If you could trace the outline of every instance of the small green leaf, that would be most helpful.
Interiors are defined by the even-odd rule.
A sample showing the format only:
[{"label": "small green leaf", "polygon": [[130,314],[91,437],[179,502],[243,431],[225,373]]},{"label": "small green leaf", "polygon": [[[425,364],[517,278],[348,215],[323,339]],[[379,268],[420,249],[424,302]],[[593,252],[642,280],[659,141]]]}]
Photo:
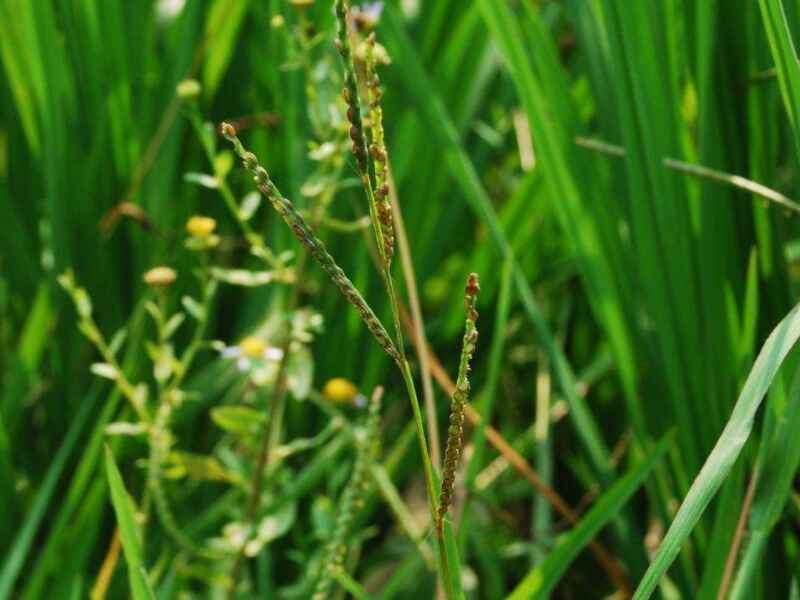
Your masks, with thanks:
[{"label": "small green leaf", "polygon": [[201,304],[193,298],[189,296],[183,296],[181,300],[182,305],[186,309],[187,313],[197,320],[202,320],[204,316],[205,311]]},{"label": "small green leaf", "polygon": [[214,161],[214,170],[218,180],[224,180],[227,175],[231,170],[234,164],[234,157],[231,151],[226,149],[217,154]]},{"label": "small green leaf", "polygon": [[127,328],[120,328],[114,335],[109,344],[109,350],[112,355],[116,355],[121,348],[127,336]]},{"label": "small green leaf", "polygon": [[336,519],[336,515],[333,503],[329,497],[324,495],[315,496],[311,509],[311,520],[315,538],[319,540],[328,540],[332,534]]},{"label": "small green leaf", "polygon": [[105,427],[106,434],[110,436],[115,435],[120,435],[133,436],[145,434],[148,431],[144,424],[140,423],[120,422],[112,422]]},{"label": "small green leaf", "polygon": [[169,319],[164,328],[164,335],[166,339],[170,338],[180,326],[183,322],[185,318],[185,314],[182,312],[178,312]]},{"label": "small green leaf", "polygon": [[164,470],[169,477],[177,479],[185,476],[196,481],[222,481],[237,484],[242,483],[242,479],[228,470],[215,458],[211,456],[182,452],[171,452],[168,457],[169,466]]},{"label": "small green leaf", "polygon": [[240,218],[245,221],[248,221],[255,213],[259,207],[261,202],[261,193],[253,191],[249,193],[243,198],[239,212]]},{"label": "small green leaf", "polygon": [[238,435],[251,435],[257,433],[261,427],[266,421],[266,416],[261,412],[249,407],[243,406],[223,406],[212,409],[211,414],[212,419],[219,427],[228,432]]},{"label": "small green leaf", "polygon": [[225,283],[247,287],[256,287],[266,285],[276,280],[276,275],[274,271],[253,271],[238,269],[232,269],[212,268],[211,273],[213,277]]},{"label": "small green leaf", "polygon": [[96,375],[110,380],[115,380],[119,378],[119,373],[117,369],[113,365],[106,363],[93,363],[90,368],[91,372]]},{"label": "small green leaf", "polygon": [[313,376],[313,358],[309,350],[304,346],[299,346],[297,349],[291,352],[288,359],[287,372],[287,386],[297,400],[303,400],[307,398],[310,392]]},{"label": "small green leaf", "polygon": [[184,175],[184,179],[186,182],[195,184],[208,189],[219,189],[219,180],[214,176],[207,174],[190,172]]}]

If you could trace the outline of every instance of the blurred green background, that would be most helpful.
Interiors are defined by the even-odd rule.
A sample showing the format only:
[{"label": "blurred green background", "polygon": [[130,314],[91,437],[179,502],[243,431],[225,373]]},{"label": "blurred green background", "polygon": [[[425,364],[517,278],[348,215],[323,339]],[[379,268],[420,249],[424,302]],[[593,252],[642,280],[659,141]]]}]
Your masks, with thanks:
[{"label": "blurred green background", "polygon": [[[647,455],[664,433],[675,431],[666,458],[600,535],[635,585],[726,422],[759,348],[797,296],[797,207],[783,208],[721,182],[689,175],[664,165],[665,157],[736,174],[796,197],[800,80],[791,41],[800,11],[797,1],[639,0],[405,0],[385,3],[375,31],[393,61],[381,70],[388,149],[417,276],[427,337],[447,370],[455,376],[463,317],[463,281],[470,270],[481,274],[481,340],[474,368],[473,404],[579,513]],[[74,310],[54,278],[69,268],[94,299],[96,320],[109,336],[133,316],[124,363],[135,374],[151,368],[142,341],[152,333],[137,306],[146,289],[141,274],[159,263],[179,271],[176,297],[190,289],[194,255],[182,246],[184,222],[195,213],[215,217],[227,248],[219,259],[228,267],[253,264],[236,242],[238,232],[218,193],[185,175],[212,170],[175,94],[177,83],[191,76],[202,84],[198,108],[209,122],[235,121],[282,191],[303,209],[322,185],[309,151],[343,131],[327,109],[342,85],[329,1],[304,8],[279,0],[0,0],[0,522],[0,598],[85,598],[96,579],[115,524],[102,467],[103,427],[124,415],[122,402],[87,368],[97,357],[77,329]],[[718,598],[738,573],[724,575],[732,545],[751,569],[738,592],[756,598],[798,597],[800,496],[793,478],[800,455],[792,356],[778,376],[741,456],[656,593],[666,598]],[[470,598],[502,598],[550,554],[566,525],[518,474],[506,468],[491,485],[469,489],[460,541]],[[315,387],[334,377],[347,377],[364,390],[387,385],[383,446],[391,448],[411,418],[400,380],[351,309],[313,266],[305,301],[323,314],[326,328],[313,345]],[[256,290],[223,287],[211,324],[210,337],[231,343],[269,319],[285,300],[286,289],[274,284]],[[203,357],[187,384],[203,398],[180,417],[181,445],[208,452],[215,436],[205,411],[231,392],[230,375],[211,354]],[[252,588],[265,597],[302,576],[302,557],[313,548],[311,505],[317,495],[338,491],[342,477],[307,490],[289,543],[297,554],[268,551],[268,579]],[[320,235],[385,322],[391,317],[362,237],[329,229]],[[395,534],[392,512],[382,506],[367,523],[378,528],[355,578],[363,583],[415,548]],[[615,591],[589,553],[582,552],[557,578],[553,598],[595,598]],[[212,597],[194,576],[153,552],[165,574],[158,597]],[[287,437],[311,436],[329,417],[308,404],[294,403],[286,416]],[[275,214],[263,208],[251,222],[276,251],[299,248]],[[140,445],[116,439],[113,447],[129,490],[141,484]],[[420,494],[421,473],[411,445],[392,478],[410,502]],[[330,207],[331,216],[350,222],[367,211],[358,189],[346,186]],[[200,489],[181,499],[178,516],[185,523],[219,499],[218,492]],[[396,597],[431,594],[429,575],[421,593],[411,570]],[[228,178],[239,199],[252,189],[238,165]],[[126,578],[118,568],[108,597],[126,597]],[[469,468],[483,472],[498,455],[487,447]],[[447,395],[435,390],[441,430],[448,413]],[[745,493],[757,465],[758,478],[751,508]],[[734,534],[741,515],[747,533],[740,548]],[[305,52],[299,45],[298,26],[315,45]],[[585,137],[615,146],[601,151]],[[536,418],[551,427],[536,435]]]}]

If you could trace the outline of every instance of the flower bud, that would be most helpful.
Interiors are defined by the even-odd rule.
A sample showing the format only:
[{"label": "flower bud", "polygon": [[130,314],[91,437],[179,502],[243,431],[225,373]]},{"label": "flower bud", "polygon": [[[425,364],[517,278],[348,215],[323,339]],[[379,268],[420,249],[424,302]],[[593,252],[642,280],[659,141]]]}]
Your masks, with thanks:
[{"label": "flower bud", "polygon": [[186,232],[193,237],[206,237],[213,233],[216,227],[216,221],[212,218],[204,216],[194,215],[186,223]]},{"label": "flower bud", "polygon": [[142,276],[146,284],[155,289],[163,289],[169,287],[176,280],[177,274],[172,268],[164,266],[160,266],[149,270]]},{"label": "flower bud", "polygon": [[192,101],[199,97],[202,91],[200,83],[194,79],[184,79],[176,86],[176,93],[179,99],[183,101]]}]

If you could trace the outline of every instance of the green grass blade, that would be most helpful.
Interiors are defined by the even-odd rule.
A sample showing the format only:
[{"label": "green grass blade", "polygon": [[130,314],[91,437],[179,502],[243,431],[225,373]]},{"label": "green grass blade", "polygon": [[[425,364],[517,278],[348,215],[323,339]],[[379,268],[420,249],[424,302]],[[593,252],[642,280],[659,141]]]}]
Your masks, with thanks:
[{"label": "green grass blade", "polygon": [[758,0],[771,51],[775,64],[782,97],[793,131],[796,148],[800,156],[800,66],[791,36],[785,11],[781,0]]},{"label": "green grass blade", "polygon": [[[762,445],[758,466],[758,486],[751,510],[748,528],[748,543],[744,550],[741,561],[730,596],[731,600],[740,600],[752,594],[751,584],[757,567],[761,563],[769,536],[779,518],[792,490],[792,481],[800,465],[800,381],[800,369],[796,369],[790,391],[784,405],[770,417],[775,420],[773,436]],[[771,396],[770,403],[774,403]]]},{"label": "green grass blade", "polygon": [[718,440],[688,492],[657,553],[635,593],[634,600],[649,598],[660,580],[674,560],[697,522],[723,482],[742,450],[752,430],[754,416],[785,357],[800,337],[800,306],[796,306],[774,329],[763,346],[753,366],[736,403],[730,418]]},{"label": "green grass blade", "polygon": [[135,522],[134,511],[131,500],[126,490],[120,473],[115,463],[111,449],[106,447],[106,473],[110,490],[112,502],[117,519],[123,551],[127,562],[131,589],[134,600],[150,600],[155,598],[148,582],[143,560],[141,545],[141,537]]},{"label": "green grass blade", "polygon": [[38,529],[44,517],[64,468],[95,405],[94,399],[89,399],[81,404],[79,411],[74,416],[69,429],[62,444],[49,467],[32,507],[28,512],[9,552],[3,560],[3,567],[0,573],[0,600],[5,600],[10,597],[14,585],[33,542]]},{"label": "green grass blade", "polygon": [[645,460],[631,470],[609,488],[574,529],[570,531],[542,563],[530,572],[508,597],[508,600],[520,600],[547,596],[576,557],[607,523],[616,516],[627,501],[639,487],[653,468],[663,456],[671,441],[671,434],[666,434]]}]

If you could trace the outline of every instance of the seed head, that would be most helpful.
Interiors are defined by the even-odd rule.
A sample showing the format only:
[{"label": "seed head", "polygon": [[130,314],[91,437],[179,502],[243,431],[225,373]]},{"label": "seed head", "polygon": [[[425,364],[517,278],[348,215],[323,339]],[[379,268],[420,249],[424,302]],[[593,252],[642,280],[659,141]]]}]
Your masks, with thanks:
[{"label": "seed head", "polygon": [[441,536],[443,532],[443,521],[451,502],[455,483],[455,478],[460,458],[463,434],[463,422],[465,405],[469,398],[470,386],[468,377],[470,370],[470,363],[476,346],[478,334],[476,327],[476,322],[478,315],[476,308],[477,294],[480,288],[477,274],[472,273],[468,276],[465,288],[465,305],[466,313],[465,330],[462,345],[456,388],[451,399],[451,409],[444,463],[437,519],[437,533]]}]

